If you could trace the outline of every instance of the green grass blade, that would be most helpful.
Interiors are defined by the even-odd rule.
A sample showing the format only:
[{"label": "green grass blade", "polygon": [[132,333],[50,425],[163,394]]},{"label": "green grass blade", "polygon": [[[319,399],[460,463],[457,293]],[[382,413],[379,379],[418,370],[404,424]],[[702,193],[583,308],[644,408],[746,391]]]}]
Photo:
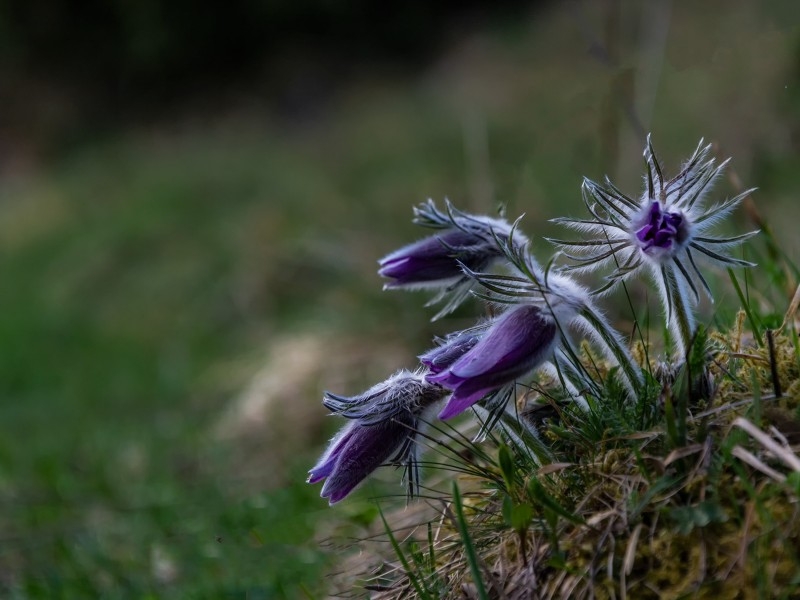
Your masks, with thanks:
[{"label": "green grass blade", "polygon": [[763,347],[763,341],[756,321],[749,304],[744,294],[732,268],[727,269],[731,281],[739,298],[740,302],[750,324],[753,333],[758,343],[759,347]]},{"label": "green grass blade", "polygon": [[420,583],[412,570],[408,561],[398,543],[388,523],[382,510],[379,505],[378,510],[391,545],[402,565],[405,573],[420,598],[427,600],[432,598],[427,591]]},{"label": "green grass blade", "polygon": [[469,525],[465,518],[463,508],[463,503],[457,483],[453,481],[453,503],[455,507],[456,517],[456,522],[463,545],[465,554],[476,588],[479,600],[488,600],[489,597],[484,584],[476,552],[469,531]]}]

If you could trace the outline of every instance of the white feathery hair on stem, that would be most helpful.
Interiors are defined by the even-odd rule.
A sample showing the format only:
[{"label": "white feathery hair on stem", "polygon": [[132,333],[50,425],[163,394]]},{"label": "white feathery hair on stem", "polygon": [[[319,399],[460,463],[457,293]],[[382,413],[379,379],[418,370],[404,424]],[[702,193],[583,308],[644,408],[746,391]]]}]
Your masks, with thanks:
[{"label": "white feathery hair on stem", "polygon": [[643,382],[643,376],[623,339],[593,302],[589,291],[578,283],[569,275],[551,268],[542,269],[529,252],[529,243],[513,243],[517,220],[507,239],[497,240],[509,263],[521,276],[466,272],[482,285],[486,292],[472,292],[478,297],[489,302],[500,304],[532,303],[538,305],[551,314],[558,328],[558,341],[554,355],[557,370],[563,365],[570,365],[564,372],[572,390],[594,388],[596,384],[582,367],[574,347],[573,332],[586,335],[607,359],[610,364],[619,366],[619,378],[630,394],[635,395]]}]

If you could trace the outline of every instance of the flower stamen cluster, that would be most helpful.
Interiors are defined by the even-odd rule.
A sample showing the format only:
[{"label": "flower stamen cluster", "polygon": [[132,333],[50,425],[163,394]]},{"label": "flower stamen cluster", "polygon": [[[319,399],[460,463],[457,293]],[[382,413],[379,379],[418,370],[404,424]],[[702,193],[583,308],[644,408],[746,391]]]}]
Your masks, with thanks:
[{"label": "flower stamen cluster", "polygon": [[661,252],[669,254],[683,249],[690,238],[690,224],[684,215],[679,211],[669,212],[662,210],[660,203],[656,201],[651,203],[644,218],[638,222],[633,222],[636,240],[643,252],[651,256]]}]

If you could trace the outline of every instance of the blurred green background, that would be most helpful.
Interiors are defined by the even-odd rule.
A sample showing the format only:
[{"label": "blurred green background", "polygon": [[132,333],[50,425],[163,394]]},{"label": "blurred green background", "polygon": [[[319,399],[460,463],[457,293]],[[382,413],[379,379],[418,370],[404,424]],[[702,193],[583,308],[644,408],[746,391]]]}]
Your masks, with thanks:
[{"label": "blurred green background", "polygon": [[[14,598],[134,597],[323,598],[337,557],[324,540],[357,538],[375,517],[372,483],[342,504],[330,509],[304,476],[336,426],[319,402],[323,389],[352,394],[403,366],[411,367],[431,336],[470,323],[471,306],[442,323],[430,324],[420,296],[382,293],[375,260],[419,235],[409,221],[413,203],[448,197],[464,210],[493,211],[503,202],[532,237],[555,233],[547,218],[580,214],[580,178],[610,176],[631,195],[640,189],[642,132],[652,131],[657,151],[673,170],[702,137],[715,142],[745,186],[759,186],[755,206],[796,256],[800,159],[800,7],[796,1],[517,2],[491,8],[477,2],[384,4],[307,1],[284,3],[241,1],[212,4],[150,0],[81,3],[0,1],[0,596]],[[397,472],[381,476],[397,494]],[[736,183],[724,182],[715,193],[731,194]],[[742,210],[731,227],[749,226]]]}]

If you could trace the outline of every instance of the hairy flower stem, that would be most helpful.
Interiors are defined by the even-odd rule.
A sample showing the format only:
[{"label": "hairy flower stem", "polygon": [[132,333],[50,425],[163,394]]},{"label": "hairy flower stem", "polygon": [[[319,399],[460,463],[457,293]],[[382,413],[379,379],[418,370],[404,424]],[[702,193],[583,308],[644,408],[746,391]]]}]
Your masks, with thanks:
[{"label": "hairy flower stem", "polygon": [[593,305],[587,303],[581,309],[579,314],[589,324],[589,333],[596,334],[596,339],[610,355],[619,366],[625,384],[629,391],[635,395],[643,384],[643,378],[640,367],[636,363],[617,332],[609,325],[605,317],[601,315]]},{"label": "hairy flower stem", "polygon": [[671,332],[675,355],[680,360],[685,359],[694,334],[694,317],[689,301],[687,288],[676,276],[673,270],[662,268],[661,272],[662,278],[656,278],[659,284],[662,302],[667,318],[668,327]]},{"label": "hairy flower stem", "polygon": [[575,364],[577,358],[573,352],[568,353],[559,347],[556,351],[552,363],[544,365],[543,370],[555,380],[559,381],[575,403],[584,411],[588,411],[589,406],[583,394],[588,393],[595,395],[599,395],[599,388],[597,384],[580,364]]}]

